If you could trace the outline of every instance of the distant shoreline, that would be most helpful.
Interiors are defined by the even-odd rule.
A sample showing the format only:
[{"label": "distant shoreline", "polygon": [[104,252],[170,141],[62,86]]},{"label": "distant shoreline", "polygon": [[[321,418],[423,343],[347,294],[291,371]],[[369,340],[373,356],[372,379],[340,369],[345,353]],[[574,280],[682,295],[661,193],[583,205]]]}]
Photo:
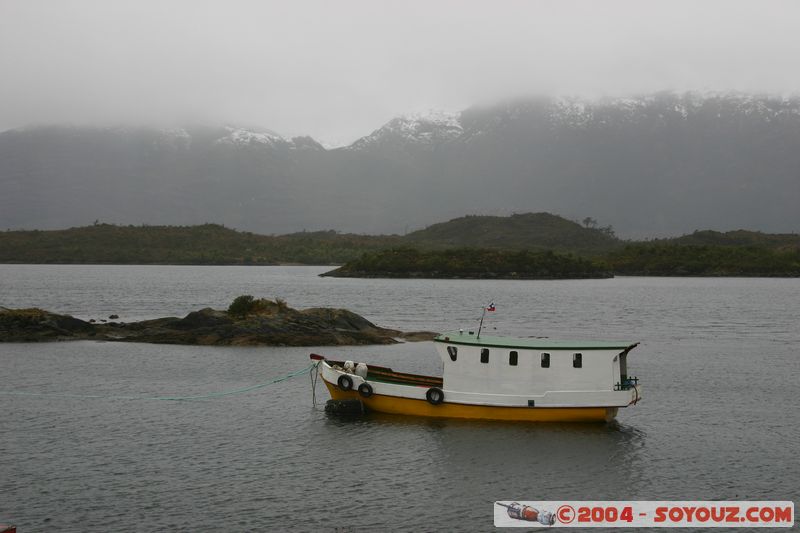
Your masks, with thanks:
[{"label": "distant shoreline", "polygon": [[121,226],[102,224],[64,230],[0,232],[0,264],[184,266],[339,266],[340,277],[361,277],[454,279],[566,279],[605,278],[617,275],[672,277],[800,277],[800,234],[767,234],[743,230],[727,232],[701,231],[675,238],[649,241],[624,241],[615,237],[611,229],[584,225],[547,213],[529,213],[506,217],[467,216],[440,223],[404,236],[343,234],[332,231],[309,232],[272,236],[241,232],[216,224],[193,226]]},{"label": "distant shoreline", "polygon": [[474,281],[491,280],[514,281],[512,280],[527,281],[544,280],[542,281],[600,279],[612,279],[616,276],[610,275],[602,275],[568,276],[564,277],[554,276],[549,277],[535,276],[513,276],[491,275],[448,275],[444,274],[436,275],[427,275],[424,273],[411,273],[404,275],[388,272],[357,272],[345,274],[335,273],[335,271],[319,274],[320,277],[349,278],[378,279],[421,279],[444,280],[448,279],[457,280],[470,280]]},{"label": "distant shoreline", "polygon": [[[326,272],[319,274],[319,277],[349,278],[354,279],[423,279],[444,280],[449,279],[471,281],[491,280],[508,281],[541,281],[611,279],[620,277],[665,278],[734,278],[753,279],[757,278],[770,279],[774,278],[793,279],[800,277],[800,273],[756,273],[748,274],[738,273],[724,274],[680,273],[635,272],[615,273],[609,276],[583,277],[512,277],[448,276],[405,276],[386,274],[342,275],[334,275]],[[35,263],[13,262],[0,262],[0,266],[120,266],[210,267],[316,267],[335,268],[342,265],[330,264],[212,264],[160,263]]]}]

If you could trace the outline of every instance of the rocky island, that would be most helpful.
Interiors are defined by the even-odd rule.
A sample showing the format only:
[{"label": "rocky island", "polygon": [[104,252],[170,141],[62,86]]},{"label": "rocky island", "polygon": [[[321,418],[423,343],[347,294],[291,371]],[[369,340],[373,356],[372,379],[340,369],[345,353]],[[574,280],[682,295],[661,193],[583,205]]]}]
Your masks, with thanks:
[{"label": "rocky island", "polygon": [[360,315],[344,309],[325,308],[293,309],[281,300],[254,299],[251,295],[237,297],[225,312],[208,308],[193,312],[182,318],[171,317],[127,323],[119,322],[96,323],[38,309],[9,309],[0,307],[0,342],[28,342],[82,340],[93,340],[171,344],[229,346],[302,346],[392,344],[401,340],[412,341],[431,340],[436,334],[431,332],[405,332],[379,327]]}]

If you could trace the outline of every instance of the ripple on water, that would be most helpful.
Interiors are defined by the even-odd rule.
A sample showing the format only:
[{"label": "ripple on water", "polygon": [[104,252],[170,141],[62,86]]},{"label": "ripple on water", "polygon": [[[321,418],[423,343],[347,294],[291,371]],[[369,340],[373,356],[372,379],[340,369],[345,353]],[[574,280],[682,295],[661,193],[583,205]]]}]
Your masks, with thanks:
[{"label": "ripple on water", "polygon": [[[223,307],[238,293],[281,297],[298,306],[334,305],[351,308],[384,325],[406,329],[451,329],[474,324],[484,302],[494,299],[499,308],[486,327],[501,334],[643,340],[630,359],[631,372],[644,380],[645,398],[637,407],[620,411],[617,423],[607,425],[553,424],[529,425],[374,416],[358,420],[332,419],[311,404],[309,379],[303,376],[245,395],[195,402],[0,396],[4,414],[0,454],[0,518],[14,521],[25,531],[112,531],[225,529],[318,531],[342,526],[366,530],[485,530],[491,527],[493,500],[511,499],[797,499],[800,470],[795,451],[800,436],[796,389],[800,283],[796,280],[746,280],[623,278],[574,282],[526,282],[343,280],[317,278],[315,268],[80,267],[0,267],[3,305],[14,307],[37,305],[86,317],[128,314],[127,319],[182,314],[207,305]],[[430,343],[372,347],[313,348],[214,348],[79,342],[29,345],[0,344],[1,380],[19,390],[108,395],[184,395],[236,389],[304,367],[310,350],[413,372],[439,373]]]}]

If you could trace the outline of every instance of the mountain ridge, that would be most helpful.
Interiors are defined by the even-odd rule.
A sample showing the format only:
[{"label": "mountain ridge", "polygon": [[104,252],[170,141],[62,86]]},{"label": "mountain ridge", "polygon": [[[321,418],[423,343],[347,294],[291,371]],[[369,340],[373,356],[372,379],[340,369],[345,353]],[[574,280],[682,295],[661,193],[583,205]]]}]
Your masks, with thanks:
[{"label": "mountain ridge", "polygon": [[466,109],[459,113],[431,113],[397,117],[346,147],[328,149],[307,135],[289,139],[264,128],[195,126],[168,129],[49,127],[6,131],[0,135],[0,228],[36,227],[43,229],[85,225],[97,219],[127,224],[191,225],[213,220],[247,231],[278,233],[332,227],[345,232],[402,233],[468,212],[490,215],[535,211],[559,212],[574,218],[590,215],[629,237],[680,235],[700,227],[721,231],[744,227],[775,233],[798,230],[800,218],[800,98],[726,94],[713,95],[658,93],[644,97],[591,100],[572,98],[541,98]]}]

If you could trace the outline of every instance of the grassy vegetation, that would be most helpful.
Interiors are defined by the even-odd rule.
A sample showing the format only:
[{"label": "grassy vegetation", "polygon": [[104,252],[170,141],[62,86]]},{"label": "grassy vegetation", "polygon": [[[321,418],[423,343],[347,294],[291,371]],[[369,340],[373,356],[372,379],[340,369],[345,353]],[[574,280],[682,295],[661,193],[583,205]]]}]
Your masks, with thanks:
[{"label": "grassy vegetation", "polygon": [[723,233],[709,230],[703,230],[679,237],[656,242],[663,242],[682,245],[705,246],[751,247],[788,250],[795,249],[800,249],[800,234],[772,234],[743,230],[732,231]]},{"label": "grassy vegetation", "polygon": [[49,264],[196,264],[219,265],[262,265],[288,263],[311,264],[338,264],[358,256],[366,250],[385,248],[397,242],[398,237],[386,236],[377,237],[324,232],[300,233],[278,236],[269,236],[237,231],[213,224],[183,227],[179,226],[120,226],[100,224],[93,226],[52,231],[10,231],[0,233],[0,263]]},{"label": "grassy vegetation", "polygon": [[343,277],[460,278],[503,279],[532,279],[597,278],[611,277],[610,272],[589,260],[570,255],[558,254],[551,251],[539,252],[478,249],[460,249],[433,251],[422,251],[411,248],[401,248],[363,254],[359,259],[349,262],[342,267],[324,275]]},{"label": "grassy vegetation", "polygon": [[800,248],[787,248],[773,249],[764,247],[723,245],[709,246],[684,245],[671,242],[631,244],[621,250],[605,256],[604,262],[610,270],[621,275],[694,276],[766,276],[795,277],[800,276]]},{"label": "grassy vegetation", "polygon": [[237,231],[214,224],[194,226],[120,226],[104,224],[54,231],[0,231],[0,263],[47,264],[204,264],[209,265],[346,264],[342,275],[418,276],[433,277],[587,277],[609,272],[625,275],[706,276],[800,276],[800,234],[775,235],[741,230],[730,232],[699,231],[681,237],[644,242],[624,242],[615,237],[611,228],[597,228],[595,223],[581,225],[546,212],[505,217],[469,216],[434,225],[406,236],[389,235],[377,236],[342,234],[332,231],[305,232],[278,236],[269,236]]},{"label": "grassy vegetation", "polygon": [[242,295],[235,298],[226,311],[231,317],[242,318],[255,314],[266,315],[273,315],[287,310],[289,305],[283,300],[278,298],[274,301],[266,299],[256,299],[251,295]]},{"label": "grassy vegetation", "polygon": [[0,263],[133,264],[232,264],[236,265],[293,263],[300,264],[340,264],[357,258],[364,252],[406,246],[429,250],[466,247],[521,250],[552,250],[581,254],[597,253],[620,246],[622,242],[602,230],[588,228],[554,215],[541,213],[502,217],[470,216],[435,225],[404,237],[393,235],[374,236],[337,233],[333,231],[304,232],[278,236],[269,236],[237,231],[214,224],[191,226],[121,226],[105,224],[51,231],[14,231],[0,232]]},{"label": "grassy vegetation", "polygon": [[584,258],[552,252],[510,251],[479,249],[462,249],[439,251],[423,251],[405,248],[366,253],[327,275],[346,277],[392,277],[542,279],[609,277],[613,274],[653,276],[740,276],[763,277],[800,277],[800,249],[774,249],[754,247],[681,245],[672,243],[635,243],[617,251],[593,258]]},{"label": "grassy vegetation", "polygon": [[597,254],[622,247],[623,242],[614,236],[611,227],[603,228],[587,227],[561,217],[547,213],[513,214],[507,217],[491,216],[465,216],[434,225],[406,236],[407,245],[425,249],[440,249],[444,247],[501,249],[512,250],[549,250],[586,255]]}]

